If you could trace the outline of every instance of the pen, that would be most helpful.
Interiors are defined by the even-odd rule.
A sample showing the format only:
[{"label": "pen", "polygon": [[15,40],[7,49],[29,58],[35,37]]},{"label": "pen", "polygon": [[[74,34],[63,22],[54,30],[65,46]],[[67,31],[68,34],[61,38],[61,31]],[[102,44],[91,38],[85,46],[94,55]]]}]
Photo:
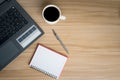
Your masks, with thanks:
[{"label": "pen", "polygon": [[65,51],[69,54],[69,53],[67,49],[60,38],[57,34],[53,28],[52,31],[54,35],[61,45]]}]

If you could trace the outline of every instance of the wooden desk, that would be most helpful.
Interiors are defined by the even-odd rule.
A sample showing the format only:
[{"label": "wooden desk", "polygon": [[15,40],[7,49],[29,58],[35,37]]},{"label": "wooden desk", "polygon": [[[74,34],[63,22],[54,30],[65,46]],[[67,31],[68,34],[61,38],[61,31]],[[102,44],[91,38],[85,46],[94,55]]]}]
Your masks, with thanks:
[{"label": "wooden desk", "polygon": [[[120,80],[120,0],[17,0],[23,7],[31,16],[41,27],[45,32],[45,35],[43,36],[34,43],[28,48],[18,57],[7,66],[4,70],[0,72],[0,80],[54,80],[54,79],[44,74],[33,69],[29,68],[28,64],[34,51],[37,44],[37,43],[41,43],[58,51],[69,56],[69,59],[67,63],[59,80]],[[61,8],[62,12],[67,18],[65,21],[59,21],[57,24],[53,25],[49,25],[45,23],[41,16],[41,12],[43,8],[46,4],[55,4],[59,6]],[[61,38],[68,49],[70,53],[69,55],[66,53],[54,36],[51,30],[51,29],[55,29],[58,34]]]}]

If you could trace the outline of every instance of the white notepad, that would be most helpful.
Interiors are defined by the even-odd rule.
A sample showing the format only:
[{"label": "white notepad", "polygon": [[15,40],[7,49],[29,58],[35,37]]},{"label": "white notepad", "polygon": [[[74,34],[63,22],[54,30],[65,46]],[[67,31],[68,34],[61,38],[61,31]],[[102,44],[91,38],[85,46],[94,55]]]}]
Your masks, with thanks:
[{"label": "white notepad", "polygon": [[31,61],[29,65],[31,65],[29,66],[44,73],[54,78],[58,79],[60,75],[67,60],[67,56],[64,55],[56,51],[45,46],[41,44],[39,44]]}]

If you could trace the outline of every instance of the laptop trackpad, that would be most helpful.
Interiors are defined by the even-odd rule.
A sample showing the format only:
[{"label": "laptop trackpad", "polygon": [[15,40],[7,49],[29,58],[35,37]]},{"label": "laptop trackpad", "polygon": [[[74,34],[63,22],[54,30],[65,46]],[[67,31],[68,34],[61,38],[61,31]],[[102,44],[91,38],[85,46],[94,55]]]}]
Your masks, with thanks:
[{"label": "laptop trackpad", "polygon": [[18,54],[19,50],[12,42],[9,42],[1,48],[0,49],[0,67],[4,67],[5,66],[15,58]]}]

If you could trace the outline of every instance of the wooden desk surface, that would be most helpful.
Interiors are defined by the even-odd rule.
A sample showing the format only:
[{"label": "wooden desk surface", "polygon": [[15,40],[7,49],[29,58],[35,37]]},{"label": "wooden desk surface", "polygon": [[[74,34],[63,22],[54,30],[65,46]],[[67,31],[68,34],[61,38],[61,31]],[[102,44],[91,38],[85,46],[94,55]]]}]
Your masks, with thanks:
[{"label": "wooden desk surface", "polygon": [[[37,43],[41,43],[60,52],[69,56],[68,62],[67,63],[59,80],[120,80],[120,0],[17,0],[23,7],[45,32],[45,35],[40,38],[35,42],[5,68],[4,69],[4,70],[0,72],[0,80],[54,80],[54,79],[44,74],[33,69],[29,68],[28,64],[34,51],[37,44]],[[58,5],[61,9],[62,10],[62,14],[66,16],[68,18],[64,21],[59,21],[57,24],[53,25],[49,25],[45,23],[41,16],[41,12],[43,8],[43,7],[48,4],[54,4]],[[70,53],[69,55],[66,53],[54,36],[51,29],[55,29],[58,34],[61,38],[68,49]]]}]

